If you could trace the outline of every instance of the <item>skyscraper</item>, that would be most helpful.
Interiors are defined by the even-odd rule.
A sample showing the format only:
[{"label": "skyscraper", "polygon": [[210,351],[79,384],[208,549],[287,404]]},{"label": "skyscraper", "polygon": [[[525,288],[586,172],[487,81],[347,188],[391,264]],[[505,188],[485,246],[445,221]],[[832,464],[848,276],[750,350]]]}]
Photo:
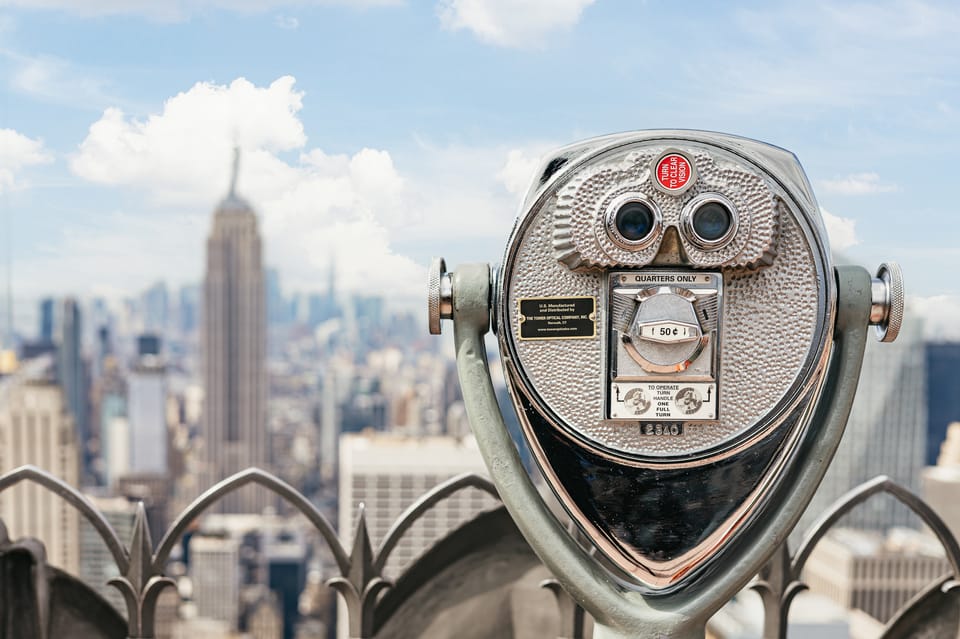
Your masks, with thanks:
[{"label": "skyscraper", "polygon": [[169,304],[169,296],[165,282],[159,281],[146,290],[141,297],[144,327],[147,331],[163,333],[167,327]]},{"label": "skyscraper", "polygon": [[[461,439],[443,436],[414,437],[369,431],[364,433],[347,433],[340,437],[339,494],[339,529],[341,537],[351,543],[359,503],[366,507],[368,531],[374,544],[380,543],[397,517],[424,493],[442,482],[462,473],[471,472],[486,475],[487,470],[473,437]],[[457,492],[428,510],[402,537],[386,565],[387,575],[398,575],[415,559],[442,537],[480,512],[497,506],[496,500],[478,488],[467,488]]]},{"label": "skyscraper", "polygon": [[[79,482],[78,461],[73,420],[60,387],[54,382],[52,358],[48,356],[26,361],[16,374],[0,381],[0,474],[25,464],[36,465],[74,486]],[[58,495],[36,484],[24,482],[0,494],[0,518],[8,528],[12,539],[30,535],[44,542],[49,562],[74,574],[78,571],[78,540],[79,512]]]},{"label": "skyscraper", "polygon": [[960,387],[960,342],[932,342],[926,344],[926,364],[928,421],[926,429],[925,465],[930,466],[936,465],[941,445],[944,441],[949,424],[960,419],[960,395],[957,391]]},{"label": "skyscraper", "polygon": [[47,342],[52,342],[54,337],[54,300],[51,298],[43,298],[40,303],[40,315],[39,340]]},{"label": "skyscraper", "polygon": [[231,630],[236,629],[240,611],[240,544],[237,539],[229,537],[214,537],[196,536],[190,540],[191,564],[191,575],[193,582],[194,601],[196,605],[198,616],[227,622]]},{"label": "skyscraper", "polygon": [[[205,388],[204,413],[205,460],[209,480],[214,481],[251,466],[266,466],[266,382],[265,365],[266,335],[266,313],[261,244],[256,215],[250,205],[236,194],[238,159],[237,153],[229,193],[214,213],[213,225],[207,244],[207,264],[203,296],[202,341],[203,372]],[[263,492],[247,490],[229,494],[220,504],[224,512],[259,512],[265,504]]]},{"label": "skyscraper", "polygon": [[[119,590],[108,584],[109,580],[117,575],[117,570],[112,556],[104,541],[91,523],[84,518],[79,519],[79,566],[77,574],[86,584],[107,600],[121,613],[127,612],[123,596]],[[108,498],[87,494],[86,496],[114,529],[123,543],[128,544],[132,537],[136,512],[136,503],[121,497]]]},{"label": "skyscraper", "polygon": [[57,379],[64,392],[69,410],[73,417],[80,459],[80,467],[81,477],[86,474],[90,460],[88,447],[90,435],[89,424],[89,381],[85,362],[82,355],[82,317],[78,302],[72,298],[66,298],[63,302],[60,329],[60,341],[58,353]]},{"label": "skyscraper", "polygon": [[[917,322],[905,324],[896,342],[889,344],[880,344],[871,338],[867,343],[857,393],[844,435],[836,454],[823,480],[791,538],[798,541],[802,532],[838,498],[856,485],[883,474],[914,492],[918,492],[920,472],[924,466],[927,417],[926,368],[921,326]],[[908,508],[893,499],[871,499],[845,516],[844,525],[856,528],[884,530],[892,526],[908,525],[911,521]]]},{"label": "skyscraper", "polygon": [[138,338],[138,355],[129,373],[128,399],[129,437],[129,471],[135,474],[153,474],[165,476],[168,472],[167,453],[168,440],[165,409],[166,403],[166,376],[165,365],[159,354],[159,338],[148,334]]},{"label": "skyscraper", "polygon": [[186,285],[180,288],[178,309],[179,315],[179,324],[178,328],[183,336],[187,336],[193,333],[197,328],[197,312],[199,304],[200,287],[196,285]]}]

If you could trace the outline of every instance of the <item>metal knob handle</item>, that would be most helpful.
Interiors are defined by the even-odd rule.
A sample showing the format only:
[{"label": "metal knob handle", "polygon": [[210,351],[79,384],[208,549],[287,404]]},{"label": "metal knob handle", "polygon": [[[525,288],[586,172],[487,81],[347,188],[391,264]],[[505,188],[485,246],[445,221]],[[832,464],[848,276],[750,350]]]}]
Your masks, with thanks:
[{"label": "metal knob handle", "polygon": [[870,318],[870,323],[876,327],[878,341],[891,342],[897,338],[902,324],[904,307],[904,289],[902,272],[898,262],[888,262],[880,265],[871,286],[872,302]]},{"label": "metal knob handle", "polygon": [[430,334],[437,335],[441,334],[441,319],[452,319],[453,314],[452,293],[452,278],[446,271],[445,260],[441,257],[434,257],[431,262],[428,273],[428,298],[427,302],[428,318],[428,325]]}]

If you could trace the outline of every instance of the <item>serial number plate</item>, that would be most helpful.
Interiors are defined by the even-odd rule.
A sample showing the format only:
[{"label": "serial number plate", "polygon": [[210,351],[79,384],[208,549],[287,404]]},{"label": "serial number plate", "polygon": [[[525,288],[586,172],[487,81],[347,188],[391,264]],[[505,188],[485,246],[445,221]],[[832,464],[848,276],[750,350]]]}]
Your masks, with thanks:
[{"label": "serial number plate", "polygon": [[644,423],[640,424],[640,435],[655,436],[679,436],[684,434],[683,423]]}]

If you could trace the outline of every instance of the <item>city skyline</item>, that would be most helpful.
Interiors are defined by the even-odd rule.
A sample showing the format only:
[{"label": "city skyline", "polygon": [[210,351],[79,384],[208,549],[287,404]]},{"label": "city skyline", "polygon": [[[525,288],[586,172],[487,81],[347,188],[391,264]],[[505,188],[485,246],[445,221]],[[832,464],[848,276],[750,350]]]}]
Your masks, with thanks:
[{"label": "city skyline", "polygon": [[[342,576],[365,593],[370,577],[397,579],[390,596],[409,591],[404,570],[424,555],[466,583],[450,532],[465,521],[483,525],[483,545],[498,539],[488,484],[456,494],[405,520],[424,493],[464,471],[485,473],[463,400],[451,334],[431,338],[426,328],[426,266],[432,255],[444,255],[452,271],[467,262],[499,262],[517,210],[544,151],[593,136],[630,129],[679,128],[718,130],[773,143],[797,154],[817,195],[836,263],[902,263],[908,296],[906,323],[895,345],[868,343],[856,403],[835,458],[794,537],[853,485],[884,473],[905,489],[923,492],[952,527],[959,520],[949,498],[959,484],[960,288],[948,266],[960,262],[960,227],[952,218],[952,159],[960,137],[960,8],[942,0],[882,0],[876,3],[653,3],[616,0],[171,0],[0,0],[0,475],[26,463],[43,467],[92,500],[136,559],[148,529],[154,549],[167,549],[149,568],[176,581],[157,613],[157,636],[232,636],[243,631],[259,639],[327,639],[348,619],[331,579]],[[0,495],[0,527],[43,540],[50,560],[100,590],[121,565],[95,528],[40,486],[22,485]],[[252,466],[296,492],[293,497],[251,486],[224,495],[182,530],[177,523],[216,482]],[[532,476],[536,466],[509,398],[511,379],[488,335],[490,373],[507,427]],[[874,499],[845,518],[843,524],[878,530],[919,521],[891,499]],[[351,559],[346,565],[315,516],[295,512],[308,502],[327,521]],[[609,359],[608,334],[594,328],[601,359]],[[654,491],[632,485],[630,511]],[[530,621],[539,613],[511,597],[511,606]],[[436,616],[438,626],[465,613],[460,607]],[[636,517],[637,534],[665,529]],[[555,600],[539,587],[543,609],[553,615]],[[514,560],[487,574],[527,569]],[[794,291],[779,289],[774,303],[790,302]],[[757,391],[730,382],[724,393]],[[429,606],[414,611],[430,623]],[[729,301],[742,281],[731,278]]]},{"label": "city skyline", "polygon": [[960,230],[949,218],[951,153],[956,144],[958,101],[955,64],[960,12],[949,4],[917,1],[846,7],[816,4],[801,11],[789,6],[678,7],[585,0],[518,4],[451,0],[419,6],[401,2],[366,2],[353,6],[261,0],[232,11],[224,2],[132,3],[51,1],[42,4],[14,0],[0,8],[0,80],[6,88],[0,123],[0,216],[9,246],[0,243],[4,276],[10,261],[17,326],[32,328],[39,295],[123,298],[161,279],[175,287],[201,279],[204,215],[228,183],[227,159],[234,144],[245,149],[244,191],[263,216],[265,263],[278,269],[290,290],[321,290],[331,258],[337,263],[341,290],[386,293],[393,304],[421,305],[425,267],[431,254],[457,255],[464,261],[497,261],[522,193],[543,150],[592,135],[635,128],[682,127],[722,130],[775,143],[798,154],[831,221],[834,248],[870,269],[889,258],[901,261],[917,310],[953,338],[958,329],[940,317],[960,314],[960,287],[943,267],[960,256]]}]

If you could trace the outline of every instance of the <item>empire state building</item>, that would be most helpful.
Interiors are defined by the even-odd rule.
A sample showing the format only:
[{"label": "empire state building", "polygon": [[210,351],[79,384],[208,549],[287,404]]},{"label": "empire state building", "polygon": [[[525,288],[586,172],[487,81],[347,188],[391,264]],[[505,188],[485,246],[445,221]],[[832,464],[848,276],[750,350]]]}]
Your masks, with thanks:
[{"label": "empire state building", "polygon": [[[256,213],[236,192],[239,155],[238,150],[235,154],[230,190],[214,213],[212,229],[207,241],[207,259],[204,291],[201,352],[205,391],[203,418],[206,486],[250,466],[266,467],[266,314],[261,242]],[[218,504],[222,512],[242,513],[260,512],[267,501],[263,489],[247,487],[226,495]]]}]

